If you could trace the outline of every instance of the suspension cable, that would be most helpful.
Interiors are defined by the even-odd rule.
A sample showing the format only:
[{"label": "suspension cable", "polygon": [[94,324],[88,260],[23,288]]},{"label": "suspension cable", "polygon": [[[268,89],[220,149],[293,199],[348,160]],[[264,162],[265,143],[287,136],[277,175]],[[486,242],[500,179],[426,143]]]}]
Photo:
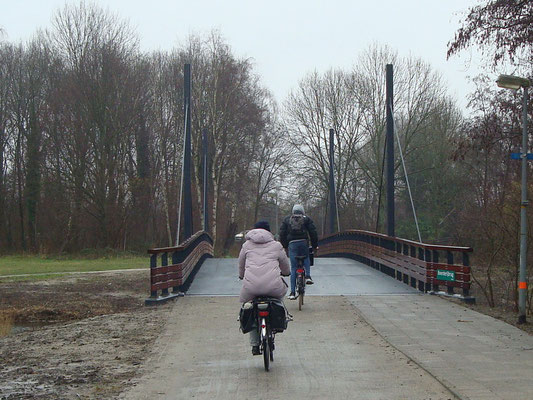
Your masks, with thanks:
[{"label": "suspension cable", "polygon": [[413,213],[417,231],[420,244],[422,240],[417,217],[414,204],[412,195],[409,181],[407,173],[400,140],[398,132],[396,128],[396,124],[395,117],[392,105],[392,103],[388,104],[391,111],[393,122],[393,128],[396,135],[400,155],[405,177]]},{"label": "suspension cable", "polygon": [[182,170],[181,179],[180,192],[179,203],[178,218],[178,222],[176,240],[176,246],[179,246],[180,242],[179,241],[180,237],[181,221],[182,199],[184,182],[185,155],[185,151],[186,131],[187,120],[189,109],[189,104],[186,104],[185,110],[184,129],[184,138],[182,156]]},{"label": "suspension cable", "polygon": [[[341,232],[339,213],[339,208],[337,196],[336,192],[337,190],[337,186],[335,185],[335,181],[333,178],[333,184],[334,188],[333,193],[335,205],[337,222],[337,232]],[[332,157],[330,161],[332,163],[332,167],[334,174],[333,176],[335,176],[335,164],[334,160],[335,160],[334,152],[332,152]],[[339,152],[339,158],[340,156],[340,150]],[[338,147],[340,147],[339,144]]]}]

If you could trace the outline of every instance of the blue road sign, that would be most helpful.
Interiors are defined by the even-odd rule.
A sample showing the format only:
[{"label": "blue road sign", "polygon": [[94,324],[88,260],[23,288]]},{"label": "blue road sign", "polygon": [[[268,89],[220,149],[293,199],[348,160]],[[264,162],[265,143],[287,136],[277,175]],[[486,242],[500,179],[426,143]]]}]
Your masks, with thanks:
[{"label": "blue road sign", "polygon": [[[521,153],[511,153],[510,159],[517,160],[521,159]],[[529,160],[533,160],[533,153],[528,153],[527,155],[527,159]]]}]

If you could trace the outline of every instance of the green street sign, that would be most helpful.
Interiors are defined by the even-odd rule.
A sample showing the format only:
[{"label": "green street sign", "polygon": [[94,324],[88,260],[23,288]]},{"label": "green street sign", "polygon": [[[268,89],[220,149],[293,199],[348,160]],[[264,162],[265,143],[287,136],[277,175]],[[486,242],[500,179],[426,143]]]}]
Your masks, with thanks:
[{"label": "green street sign", "polygon": [[451,281],[455,281],[455,273],[454,271],[442,270],[437,270],[437,278],[438,280]]}]

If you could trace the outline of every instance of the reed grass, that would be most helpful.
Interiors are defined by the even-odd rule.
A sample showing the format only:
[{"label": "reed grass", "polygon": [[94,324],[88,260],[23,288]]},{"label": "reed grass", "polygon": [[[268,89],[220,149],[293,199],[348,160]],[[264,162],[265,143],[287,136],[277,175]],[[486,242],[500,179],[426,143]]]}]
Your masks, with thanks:
[{"label": "reed grass", "polygon": [[14,317],[12,313],[4,312],[0,312],[0,337],[3,337],[8,335],[11,331],[14,324]]}]

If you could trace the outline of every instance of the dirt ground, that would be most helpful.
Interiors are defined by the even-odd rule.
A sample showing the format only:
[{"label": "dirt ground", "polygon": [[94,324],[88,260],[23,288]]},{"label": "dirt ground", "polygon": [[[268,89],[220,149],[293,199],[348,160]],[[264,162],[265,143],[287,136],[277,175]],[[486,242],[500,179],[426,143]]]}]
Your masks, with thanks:
[{"label": "dirt ground", "polygon": [[[129,383],[140,377],[142,364],[147,360],[154,344],[170,314],[173,302],[155,307],[146,307],[143,303],[149,292],[148,270],[143,271],[71,275],[51,280],[34,282],[0,283],[0,337],[7,323],[14,323],[16,329],[6,336],[0,338],[0,399],[113,399],[129,387]],[[475,310],[512,324],[516,324],[516,314],[478,304],[470,307]],[[518,327],[532,334],[533,324],[529,323]]]},{"label": "dirt ground", "polygon": [[[527,317],[527,323],[518,325],[517,321],[518,319],[518,315],[516,312],[503,310],[500,308],[492,308],[485,304],[478,304],[472,305],[466,305],[470,308],[480,313],[488,315],[505,322],[518,328],[526,332],[531,335],[533,335],[533,316],[529,315]],[[465,303],[460,303],[463,305]]]},{"label": "dirt ground", "polygon": [[[476,304],[468,307],[479,312],[503,321],[531,334],[533,334],[533,317],[527,309],[527,323],[518,325],[518,312],[511,301],[506,301],[509,297],[509,289],[508,285],[509,277],[500,271],[494,273],[498,277],[493,279],[493,284],[494,298],[496,306],[491,308],[478,283],[472,283],[471,293],[476,299]],[[486,277],[477,271],[477,281],[486,286]]]},{"label": "dirt ground", "polygon": [[460,304],[478,312],[500,320],[516,327],[532,335],[533,335],[533,315],[527,315],[527,323],[523,324],[517,324],[518,316],[517,312],[510,308],[504,308],[501,306],[491,308],[481,293],[477,293],[475,287],[472,288],[472,294],[476,299],[476,304],[466,304],[458,299],[445,297],[445,298],[458,304]]},{"label": "dirt ground", "polygon": [[3,318],[6,333],[5,321],[14,323],[15,331],[0,339],[0,399],[109,399],[117,396],[139,372],[140,367],[149,354],[155,340],[163,328],[171,308],[170,304],[154,307],[144,307],[144,300],[149,292],[148,271],[77,275],[52,280],[29,283],[0,283],[0,314]]}]

